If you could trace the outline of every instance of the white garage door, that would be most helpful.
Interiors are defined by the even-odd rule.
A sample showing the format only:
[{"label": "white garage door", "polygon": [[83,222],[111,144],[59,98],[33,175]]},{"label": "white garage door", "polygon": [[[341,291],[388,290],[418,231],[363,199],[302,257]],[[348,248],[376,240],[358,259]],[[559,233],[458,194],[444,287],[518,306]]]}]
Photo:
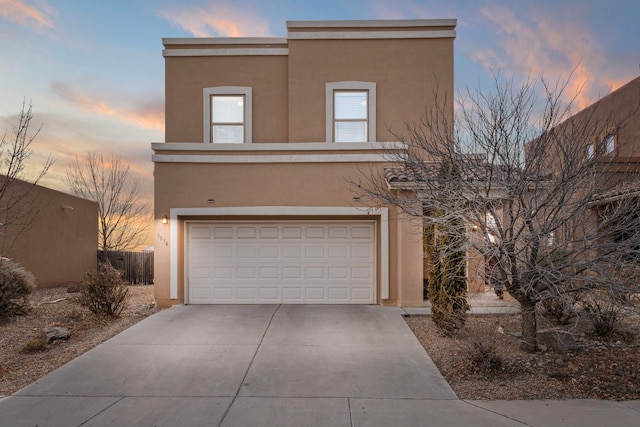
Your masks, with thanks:
[{"label": "white garage door", "polygon": [[309,222],[267,222],[189,222],[187,229],[187,240],[188,302],[192,304],[259,303],[357,304],[369,304],[374,302],[375,277],[375,234],[373,221]]}]

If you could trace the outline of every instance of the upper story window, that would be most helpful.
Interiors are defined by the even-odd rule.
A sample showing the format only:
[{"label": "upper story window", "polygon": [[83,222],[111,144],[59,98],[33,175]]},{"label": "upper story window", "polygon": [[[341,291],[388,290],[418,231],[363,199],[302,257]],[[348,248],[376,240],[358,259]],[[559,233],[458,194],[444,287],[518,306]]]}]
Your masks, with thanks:
[{"label": "upper story window", "polygon": [[368,91],[348,91],[336,90],[334,93],[334,142],[365,142],[369,139],[367,137],[368,119],[368,101],[369,95]]},{"label": "upper story window", "polygon": [[221,86],[221,87],[204,88],[203,93],[204,128],[204,143],[252,143],[252,109],[252,91],[250,87]]},{"label": "upper story window", "polygon": [[376,142],[376,84],[367,82],[348,82],[335,82],[326,84],[326,141],[339,143],[358,142]]},{"label": "upper story window", "polygon": [[605,137],[604,142],[604,149],[606,154],[612,153],[614,151],[615,147],[615,136],[614,134],[610,134]]}]

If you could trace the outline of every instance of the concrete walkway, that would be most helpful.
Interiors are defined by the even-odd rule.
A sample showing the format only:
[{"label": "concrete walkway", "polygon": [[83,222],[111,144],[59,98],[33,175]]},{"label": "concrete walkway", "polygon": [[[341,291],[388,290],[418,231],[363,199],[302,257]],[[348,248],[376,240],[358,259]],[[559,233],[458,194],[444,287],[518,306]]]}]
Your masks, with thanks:
[{"label": "concrete walkway", "polygon": [[0,426],[308,426],[581,426],[640,426],[640,402],[574,401],[532,401],[484,402],[458,400],[402,319],[403,310],[395,307],[361,306],[179,306],[159,312],[11,396],[0,400]]}]

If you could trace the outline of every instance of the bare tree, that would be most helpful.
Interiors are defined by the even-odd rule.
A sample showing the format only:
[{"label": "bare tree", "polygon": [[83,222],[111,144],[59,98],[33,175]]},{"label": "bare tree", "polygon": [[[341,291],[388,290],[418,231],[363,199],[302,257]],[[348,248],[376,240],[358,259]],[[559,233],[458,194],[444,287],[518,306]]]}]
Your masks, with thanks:
[{"label": "bare tree", "polygon": [[55,161],[49,156],[43,165],[33,171],[35,177],[29,177],[25,170],[28,161],[32,155],[32,145],[41,130],[42,125],[34,131],[29,130],[33,117],[31,104],[27,105],[23,102],[22,108],[17,118],[17,123],[11,133],[6,129],[0,142],[0,232],[1,240],[0,255],[6,256],[15,241],[37,218],[39,212],[35,203],[33,190],[45,175]]},{"label": "bare tree", "polygon": [[[397,205],[410,217],[419,218],[425,225],[447,230],[448,235],[458,234],[454,241],[464,240],[468,255],[476,253],[488,267],[487,275],[497,287],[503,287],[520,303],[522,311],[522,343],[525,350],[536,350],[536,308],[541,302],[579,292],[589,292],[614,298],[637,284],[637,277],[618,273],[637,263],[640,255],[640,193],[636,184],[631,187],[623,185],[633,174],[632,163],[624,159],[614,158],[603,149],[587,150],[587,142],[602,141],[611,130],[625,128],[628,117],[612,117],[597,104],[571,118],[571,102],[563,103],[567,83],[550,84],[543,79],[526,82],[519,87],[495,74],[491,91],[467,90],[458,101],[454,128],[450,101],[440,93],[433,108],[427,111],[420,121],[409,125],[405,134],[396,136],[407,143],[407,152],[390,159],[395,166],[385,171],[384,177],[370,176],[359,186],[364,194],[386,204]],[[461,218],[467,226],[462,228],[450,227],[453,218]],[[439,250],[459,250],[454,247]]]},{"label": "bare tree", "polygon": [[151,207],[149,203],[142,199],[139,183],[131,174],[129,165],[124,163],[118,155],[112,154],[106,157],[102,154],[90,152],[81,158],[77,158],[74,164],[67,169],[65,180],[71,192],[81,197],[92,200],[98,203],[99,240],[98,247],[102,252],[126,250],[133,248],[141,244],[149,227]]}]

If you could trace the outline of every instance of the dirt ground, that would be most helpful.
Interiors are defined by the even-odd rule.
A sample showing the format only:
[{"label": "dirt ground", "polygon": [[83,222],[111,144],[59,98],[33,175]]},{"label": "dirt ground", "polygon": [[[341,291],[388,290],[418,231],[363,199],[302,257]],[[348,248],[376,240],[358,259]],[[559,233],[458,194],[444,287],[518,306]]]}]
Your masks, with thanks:
[{"label": "dirt ground", "polygon": [[[95,315],[77,302],[79,293],[68,293],[66,287],[38,289],[31,295],[31,311],[26,315],[14,317],[0,322],[0,396],[12,394],[53,370],[87,351],[157,311],[153,297],[153,286],[129,286],[130,298],[121,316],[117,319]],[[71,334],[68,340],[60,340],[48,345],[44,351],[29,353],[22,351],[25,344],[35,338],[43,336],[43,328],[57,326],[68,328]]]},{"label": "dirt ground", "polygon": [[[465,328],[454,337],[445,337],[427,315],[406,317],[407,323],[460,399],[497,400],[562,399],[592,398],[597,399],[631,400],[640,398],[640,322],[637,315],[630,315],[620,326],[620,330],[608,339],[602,339],[593,335],[591,324],[585,316],[566,326],[561,326],[576,336],[577,350],[562,353],[550,351],[531,354],[521,351],[518,335],[520,328],[520,315],[475,315],[469,317]],[[538,329],[554,326],[546,324],[543,318]]]},{"label": "dirt ground", "polygon": [[[520,315],[475,315],[469,317],[465,328],[454,337],[444,337],[428,316],[412,316],[406,318],[407,323],[457,394],[460,399],[555,399],[588,398],[621,400],[640,399],[640,319],[638,315],[628,316],[622,324],[619,332],[608,339],[599,339],[590,332],[590,323],[584,317],[564,328],[577,337],[578,349],[572,352],[558,353],[550,351],[532,354],[521,352],[517,335],[520,328]],[[131,297],[121,317],[116,319],[95,315],[77,302],[79,294],[67,292],[67,288],[37,289],[31,297],[32,309],[28,315],[15,317],[0,323],[0,396],[12,394],[53,370],[157,311],[154,303],[152,286],[129,286]],[[50,326],[63,326],[71,331],[71,339],[50,344],[43,352],[26,353],[22,350],[25,344],[34,338],[42,336],[42,329]],[[479,347],[485,350],[484,356],[478,359],[482,362],[491,362],[487,366],[471,362]],[[541,320],[540,327],[550,327]]]}]

